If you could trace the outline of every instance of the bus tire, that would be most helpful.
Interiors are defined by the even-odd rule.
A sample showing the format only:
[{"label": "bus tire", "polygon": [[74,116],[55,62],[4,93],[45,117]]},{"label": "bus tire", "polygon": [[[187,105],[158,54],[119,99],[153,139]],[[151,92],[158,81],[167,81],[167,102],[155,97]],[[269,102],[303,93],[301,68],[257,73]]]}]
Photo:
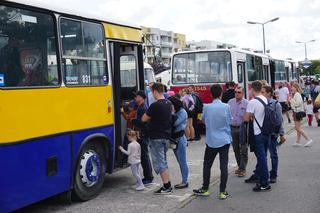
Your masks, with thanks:
[{"label": "bus tire", "polygon": [[106,163],[105,152],[103,148],[102,144],[94,143],[89,143],[84,146],[81,151],[79,156],[75,173],[74,186],[72,194],[72,198],[79,201],[86,201],[92,199],[98,195],[103,186],[106,168]]}]

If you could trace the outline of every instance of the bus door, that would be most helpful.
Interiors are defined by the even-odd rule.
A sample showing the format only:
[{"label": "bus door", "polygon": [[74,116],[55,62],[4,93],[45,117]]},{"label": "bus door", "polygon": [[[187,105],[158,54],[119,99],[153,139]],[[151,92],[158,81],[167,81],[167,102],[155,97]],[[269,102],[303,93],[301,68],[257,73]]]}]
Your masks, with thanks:
[{"label": "bus door", "polygon": [[244,73],[245,67],[245,63],[240,61],[237,61],[237,73],[238,81],[238,85],[243,87],[244,88],[245,96],[245,97],[249,97],[246,95],[248,94],[246,80],[245,71]]},{"label": "bus door", "polygon": [[[120,145],[127,149],[128,142],[125,138],[126,131],[127,127],[127,123],[130,118],[122,115],[123,114],[129,115],[132,113],[128,113],[134,108],[134,94],[137,90],[144,89],[144,76],[143,65],[142,46],[138,44],[132,44],[116,42],[110,42],[111,61],[113,78],[113,89],[114,109],[115,149],[115,160],[114,165],[117,167],[122,167],[126,165],[127,161],[127,157],[118,150],[118,146]],[[125,113],[121,113],[121,109],[123,109]]]},{"label": "bus door", "polygon": [[263,65],[263,79],[267,81],[269,84],[270,82],[269,79],[270,81],[269,76],[269,66],[267,65]]},{"label": "bus door", "polygon": [[290,82],[290,80],[289,76],[292,76],[290,75],[289,74],[289,68],[287,65],[285,68],[286,77],[286,81],[289,82]]}]

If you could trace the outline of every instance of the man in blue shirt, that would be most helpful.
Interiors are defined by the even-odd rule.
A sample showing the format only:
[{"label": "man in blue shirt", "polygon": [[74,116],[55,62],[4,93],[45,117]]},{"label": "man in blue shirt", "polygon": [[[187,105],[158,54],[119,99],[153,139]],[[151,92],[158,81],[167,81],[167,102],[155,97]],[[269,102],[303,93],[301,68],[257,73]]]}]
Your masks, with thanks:
[{"label": "man in blue shirt", "polygon": [[221,176],[220,177],[220,188],[219,199],[225,199],[228,197],[228,193],[225,191],[228,177],[228,160],[229,148],[232,140],[230,127],[231,123],[231,115],[230,108],[228,105],[221,102],[222,92],[222,87],[217,84],[211,86],[211,94],[213,98],[213,102],[204,106],[202,120],[205,124],[206,128],[206,136],[205,140],[206,146],[203,167],[203,186],[199,189],[193,190],[195,195],[205,196],[209,196],[209,185],[210,181],[211,169],[212,165],[217,154],[219,153],[220,165]]}]

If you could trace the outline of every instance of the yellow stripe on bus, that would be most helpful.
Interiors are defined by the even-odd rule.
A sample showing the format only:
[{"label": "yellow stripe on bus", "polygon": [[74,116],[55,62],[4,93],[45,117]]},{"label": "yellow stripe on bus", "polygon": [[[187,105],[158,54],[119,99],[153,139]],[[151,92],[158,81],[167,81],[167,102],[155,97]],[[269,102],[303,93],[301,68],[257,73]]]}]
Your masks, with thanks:
[{"label": "yellow stripe on bus", "polygon": [[110,39],[115,39],[131,41],[136,42],[142,42],[142,32],[140,29],[136,29],[123,26],[115,25],[111,24],[103,23],[104,28],[106,37]]},{"label": "yellow stripe on bus", "polygon": [[14,142],[28,139],[43,136],[72,131],[113,124],[113,110],[108,112],[108,106],[113,106],[112,99],[112,89],[110,85],[105,87],[88,87],[68,88],[34,89],[0,90],[0,139],[0,143],[9,142]]}]

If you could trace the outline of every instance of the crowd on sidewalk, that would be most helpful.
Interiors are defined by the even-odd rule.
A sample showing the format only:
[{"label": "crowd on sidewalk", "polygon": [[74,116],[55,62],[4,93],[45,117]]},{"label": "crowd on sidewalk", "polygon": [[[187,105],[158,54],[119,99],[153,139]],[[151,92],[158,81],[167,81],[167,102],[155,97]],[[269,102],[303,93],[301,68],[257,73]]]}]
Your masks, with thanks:
[{"label": "crowd on sidewalk", "polygon": [[[301,123],[304,117],[308,117],[309,125],[312,125],[313,113],[318,121],[320,101],[320,94],[313,98],[303,100],[303,92],[298,83],[292,84],[291,93],[283,83],[275,90],[264,81],[256,81],[251,84],[253,97],[249,102],[245,97],[245,91],[243,87],[237,86],[232,82],[227,84],[227,90],[223,93],[222,85],[216,84],[211,86],[212,103],[203,105],[199,96],[194,90],[194,86],[190,86],[175,94],[171,91],[167,92],[162,84],[156,83],[150,84],[147,93],[141,91],[135,92],[135,101],[136,107],[131,107],[131,111],[136,111],[135,113],[130,112],[126,113],[122,110],[124,116],[130,124],[126,137],[129,142],[128,148],[118,147],[121,151],[129,156],[128,161],[131,165],[132,172],[137,181],[136,190],[143,190],[145,186],[153,183],[153,175],[152,166],[155,173],[160,175],[163,184],[154,194],[165,194],[172,193],[173,188],[180,189],[188,187],[189,170],[186,151],[188,146],[188,142],[200,140],[198,116],[202,112],[201,120],[205,125],[206,131],[205,142],[206,146],[204,155],[203,170],[203,185],[198,189],[193,190],[194,195],[208,196],[210,180],[211,168],[216,156],[219,154],[221,175],[220,180],[220,190],[218,194],[219,199],[226,199],[229,195],[227,190],[229,151],[230,145],[232,145],[238,167],[235,173],[238,177],[245,177],[247,173],[246,168],[249,150],[256,155],[256,167],[251,176],[244,183],[255,183],[253,191],[258,192],[271,190],[270,183],[277,182],[279,161],[277,151],[277,147],[286,141],[283,125],[283,115],[287,116],[288,122],[294,121],[297,139],[293,146],[301,146],[301,136],[307,141],[303,146],[308,147],[312,145],[313,141],[303,130]],[[167,153],[170,148],[174,151],[181,173],[181,182],[173,186],[171,182],[167,158]],[[271,167],[269,172],[267,153],[270,152]],[[143,170],[143,179],[139,169],[140,163]],[[128,119],[129,114],[133,115]],[[150,150],[151,162],[149,155]]]}]

